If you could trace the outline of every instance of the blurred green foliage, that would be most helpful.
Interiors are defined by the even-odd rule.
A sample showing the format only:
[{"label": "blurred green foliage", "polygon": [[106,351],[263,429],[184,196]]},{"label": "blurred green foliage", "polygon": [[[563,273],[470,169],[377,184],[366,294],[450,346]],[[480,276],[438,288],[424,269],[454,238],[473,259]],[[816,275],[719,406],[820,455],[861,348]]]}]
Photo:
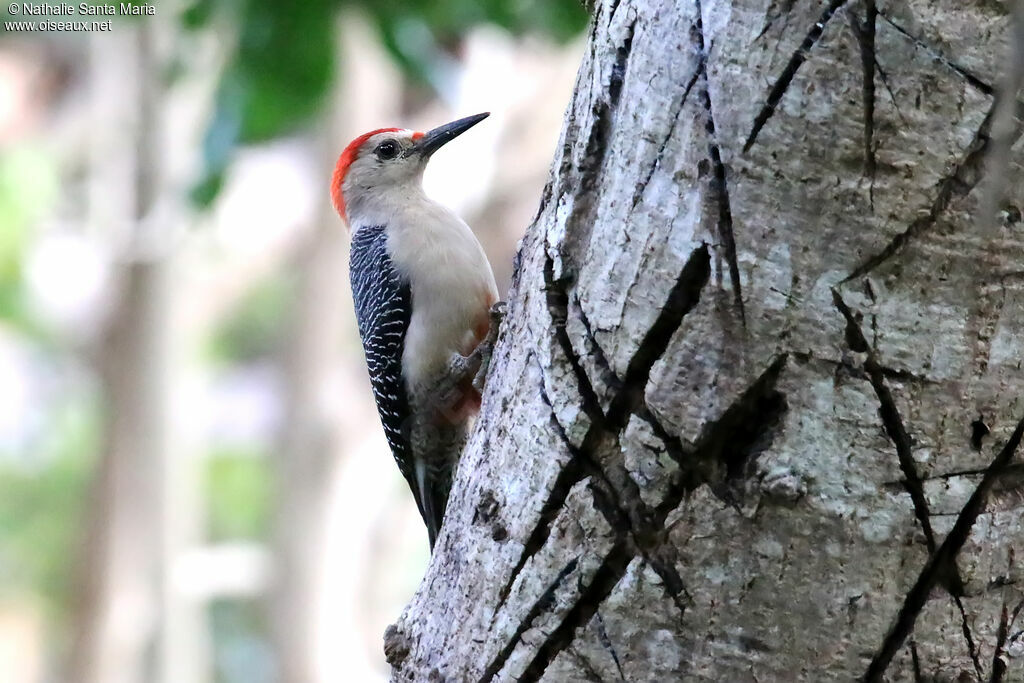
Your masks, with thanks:
[{"label": "blurred green foliage", "polygon": [[37,320],[31,315],[26,306],[24,296],[23,268],[27,246],[32,236],[32,227],[53,208],[58,196],[58,172],[54,160],[37,147],[25,145],[8,148],[0,158],[0,227],[0,290],[0,320],[41,342],[44,335]]},{"label": "blurred green foliage", "polygon": [[43,606],[52,618],[66,617],[75,556],[81,551],[82,521],[88,487],[93,475],[94,460],[89,455],[97,449],[99,417],[90,407],[94,402],[71,402],[55,413],[47,427],[44,443],[39,444],[38,455],[29,466],[10,460],[0,466],[0,547],[0,584],[5,590],[36,595],[44,600]]},{"label": "blurred green foliage", "polygon": [[212,454],[206,461],[205,484],[205,498],[209,506],[207,536],[210,542],[246,540],[263,541],[268,540],[272,503],[272,476],[270,459],[257,454],[234,451],[222,451]]},{"label": "blurred green foliage", "polygon": [[252,362],[270,358],[280,352],[286,330],[285,317],[289,305],[294,299],[291,281],[279,274],[262,280],[254,286],[230,313],[217,326],[206,345],[207,354],[213,362],[224,363]]},{"label": "blurred green foliage", "polygon": [[218,89],[215,108],[204,142],[205,173],[191,194],[198,205],[207,205],[217,196],[233,149],[239,144],[263,141],[294,130],[308,122],[323,104],[334,76],[336,42],[333,29],[338,12],[345,7],[357,7],[372,19],[384,45],[409,77],[437,89],[447,53],[472,26],[492,22],[517,36],[529,32],[545,34],[561,42],[570,39],[585,27],[588,16],[580,0],[307,0],[299,4],[270,0],[196,0],[183,14],[184,27],[197,30],[214,23],[221,27],[238,27]]}]

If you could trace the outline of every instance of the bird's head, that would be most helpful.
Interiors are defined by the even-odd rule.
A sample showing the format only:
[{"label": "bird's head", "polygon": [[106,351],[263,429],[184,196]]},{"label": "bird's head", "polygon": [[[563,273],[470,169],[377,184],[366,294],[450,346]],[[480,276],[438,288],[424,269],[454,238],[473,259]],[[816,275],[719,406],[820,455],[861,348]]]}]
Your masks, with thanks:
[{"label": "bird's head", "polygon": [[424,168],[431,155],[442,146],[487,117],[490,113],[482,113],[454,121],[425,133],[395,128],[382,128],[358,136],[342,152],[337,162],[331,184],[331,199],[340,216],[349,224],[352,213],[362,210],[380,208],[373,205],[396,201],[406,190],[419,190]]}]

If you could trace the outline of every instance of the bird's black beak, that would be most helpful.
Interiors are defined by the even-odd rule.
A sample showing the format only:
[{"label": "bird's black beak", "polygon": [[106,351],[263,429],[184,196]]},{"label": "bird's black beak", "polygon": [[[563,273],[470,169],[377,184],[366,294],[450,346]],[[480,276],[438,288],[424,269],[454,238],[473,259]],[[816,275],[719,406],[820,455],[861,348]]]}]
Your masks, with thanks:
[{"label": "bird's black beak", "polygon": [[489,111],[457,120],[435,128],[426,133],[409,149],[409,153],[418,153],[427,159],[441,147],[489,116]]}]

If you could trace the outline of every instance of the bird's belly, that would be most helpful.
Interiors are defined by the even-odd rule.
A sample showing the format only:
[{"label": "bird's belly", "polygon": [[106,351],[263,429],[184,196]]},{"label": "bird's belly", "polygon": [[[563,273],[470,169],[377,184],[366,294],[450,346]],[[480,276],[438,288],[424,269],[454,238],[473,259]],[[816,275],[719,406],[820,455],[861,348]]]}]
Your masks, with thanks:
[{"label": "bird's belly", "polygon": [[413,291],[413,311],[406,337],[403,363],[409,370],[408,376],[411,383],[433,379],[446,370],[453,352],[466,356],[475,348],[477,341],[475,331],[482,321],[487,321],[488,302],[486,292],[479,287],[466,288],[464,283],[450,283],[433,291]]}]

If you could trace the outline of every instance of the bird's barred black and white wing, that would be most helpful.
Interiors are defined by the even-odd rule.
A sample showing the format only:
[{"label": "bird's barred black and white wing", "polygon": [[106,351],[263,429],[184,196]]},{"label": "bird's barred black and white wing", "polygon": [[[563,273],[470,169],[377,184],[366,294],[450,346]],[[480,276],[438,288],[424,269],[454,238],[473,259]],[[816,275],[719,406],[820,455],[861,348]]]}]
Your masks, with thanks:
[{"label": "bird's barred black and white wing", "polygon": [[[414,492],[418,493],[410,441],[410,414],[409,399],[402,372],[402,361],[405,339],[412,311],[410,284],[401,277],[387,252],[384,226],[368,226],[357,229],[353,236],[350,251],[350,278],[356,316],[372,387],[385,435],[400,470]],[[417,494],[417,504],[423,513],[422,502]]]}]

